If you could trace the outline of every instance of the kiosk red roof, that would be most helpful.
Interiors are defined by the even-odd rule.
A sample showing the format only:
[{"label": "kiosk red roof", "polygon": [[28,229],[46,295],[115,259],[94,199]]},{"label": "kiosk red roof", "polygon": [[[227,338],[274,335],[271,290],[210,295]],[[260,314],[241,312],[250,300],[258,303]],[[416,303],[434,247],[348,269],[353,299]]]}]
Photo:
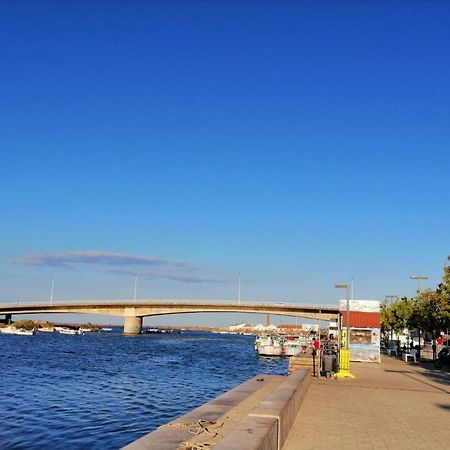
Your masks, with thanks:
[{"label": "kiosk red roof", "polygon": [[[376,313],[358,312],[350,311],[350,317],[349,326],[356,328],[380,328],[381,324],[380,323],[380,313]],[[346,316],[347,314],[345,310],[342,314],[342,326],[343,328],[347,326]]]}]

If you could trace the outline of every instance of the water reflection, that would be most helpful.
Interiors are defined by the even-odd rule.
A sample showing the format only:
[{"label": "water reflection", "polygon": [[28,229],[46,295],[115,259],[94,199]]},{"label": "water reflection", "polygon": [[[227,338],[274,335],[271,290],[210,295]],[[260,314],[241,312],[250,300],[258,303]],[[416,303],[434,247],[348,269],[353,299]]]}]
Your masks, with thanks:
[{"label": "water reflection", "polygon": [[1,449],[34,449],[50,446],[54,448],[74,449],[119,448],[168,421],[241,383],[250,377],[260,373],[286,374],[287,360],[261,359],[254,354],[253,337],[247,336],[186,332],[182,334],[144,335],[136,337],[126,337],[116,333],[87,334],[83,336],[68,336],[56,334],[40,334],[33,337],[0,335],[0,371],[0,423]]}]

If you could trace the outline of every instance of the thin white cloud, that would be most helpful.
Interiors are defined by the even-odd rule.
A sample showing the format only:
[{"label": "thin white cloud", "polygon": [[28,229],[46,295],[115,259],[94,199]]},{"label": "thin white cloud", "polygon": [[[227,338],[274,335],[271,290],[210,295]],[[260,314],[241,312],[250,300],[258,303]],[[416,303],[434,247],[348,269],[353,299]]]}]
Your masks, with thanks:
[{"label": "thin white cloud", "polygon": [[141,266],[145,265],[158,266],[170,266],[184,268],[190,267],[187,263],[146,256],[124,253],[100,251],[98,250],[87,250],[85,251],[79,251],[56,253],[38,253],[25,255],[18,257],[13,261],[16,262],[30,265],[56,267],[73,268],[77,265],[87,264],[96,265],[123,266]]},{"label": "thin white cloud", "polygon": [[[133,254],[95,250],[87,250],[85,251],[77,251],[57,253],[37,253],[20,256],[13,260],[13,262],[42,267],[53,267],[67,269],[77,269],[81,266],[86,265],[91,267],[91,270],[104,273],[109,273],[117,275],[137,275],[145,277],[159,278],[186,283],[223,283],[227,280],[199,274],[199,268],[193,265],[183,262],[154,257]],[[107,268],[113,266],[115,268]]]},{"label": "thin white cloud", "polygon": [[156,278],[168,279],[169,280],[187,283],[226,283],[227,280],[219,278],[213,277],[209,277],[200,275],[193,273],[185,273],[172,271],[158,270],[138,271],[134,271],[126,269],[106,269],[102,270],[98,270],[104,273],[110,273],[118,275],[125,275],[129,276],[136,275],[141,277]]}]

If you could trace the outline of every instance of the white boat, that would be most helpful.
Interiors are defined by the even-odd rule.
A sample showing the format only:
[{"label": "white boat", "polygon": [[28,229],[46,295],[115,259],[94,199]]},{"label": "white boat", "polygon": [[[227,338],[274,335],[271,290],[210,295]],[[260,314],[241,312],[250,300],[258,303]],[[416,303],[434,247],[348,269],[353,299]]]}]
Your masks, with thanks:
[{"label": "white boat", "polygon": [[158,328],[148,328],[142,331],[143,334],[159,334],[163,332],[164,331]]},{"label": "white boat", "polygon": [[273,335],[259,335],[255,341],[255,350],[262,356],[294,356],[302,352],[307,347],[307,343],[304,338],[298,337],[288,337]]},{"label": "white boat", "polygon": [[62,329],[57,331],[61,334],[70,335],[75,335],[79,334],[78,331],[79,330],[67,329]]},{"label": "white boat", "polygon": [[35,330],[33,328],[32,330],[18,329],[11,325],[7,326],[9,327],[4,327],[0,328],[0,333],[4,334],[23,335],[31,335],[35,334]]},{"label": "white boat", "polygon": [[0,333],[5,334],[14,334],[16,328],[10,325],[6,327],[1,327],[0,329]]},{"label": "white boat", "polygon": [[112,331],[112,328],[106,327],[104,327],[100,330],[105,331],[109,332]]},{"label": "white boat", "polygon": [[12,334],[19,335],[24,335],[31,336],[35,334],[36,333],[35,329],[29,330],[22,329],[18,329]]},{"label": "white boat", "polygon": [[306,346],[306,344],[304,340],[300,338],[289,338],[289,337],[283,341],[283,354],[286,356],[294,356],[302,352]]},{"label": "white boat", "polygon": [[61,334],[70,335],[74,335],[81,334],[79,328],[78,330],[70,328],[64,327],[55,327],[55,331],[56,331]]},{"label": "white boat", "polygon": [[278,336],[258,336],[255,342],[255,347],[257,351],[260,356],[283,356],[283,350],[282,339]]},{"label": "white boat", "polygon": [[56,330],[55,329],[54,327],[41,327],[36,330],[40,333],[52,333]]}]

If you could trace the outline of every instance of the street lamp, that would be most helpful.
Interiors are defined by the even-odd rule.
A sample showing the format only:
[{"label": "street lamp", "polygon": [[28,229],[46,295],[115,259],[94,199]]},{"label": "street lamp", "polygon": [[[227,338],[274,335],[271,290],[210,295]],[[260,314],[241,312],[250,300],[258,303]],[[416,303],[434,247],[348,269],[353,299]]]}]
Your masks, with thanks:
[{"label": "street lamp", "polygon": [[54,279],[52,276],[51,283],[51,288],[50,299],[50,303],[53,304],[53,299],[54,283]]},{"label": "street lamp", "polygon": [[[416,280],[417,280],[417,298],[420,294],[420,281],[428,279],[428,276],[420,275],[413,275],[409,277],[411,278],[409,279]],[[418,351],[417,355],[419,359],[420,357],[421,351],[421,347],[420,343],[421,339],[421,331],[419,327],[418,332],[418,341],[419,339],[418,346]]]},{"label": "street lamp", "polygon": [[238,303],[240,306],[241,302],[241,274],[238,274]]},{"label": "street lamp", "polygon": [[398,300],[398,295],[385,295],[385,299],[387,303],[388,301],[390,305],[391,304],[396,301]]},{"label": "street lamp", "polygon": [[420,275],[413,275],[409,277],[409,278],[413,280],[417,280],[417,295],[420,295],[420,281],[428,279],[428,276]]},{"label": "street lamp", "polygon": [[137,286],[137,280],[138,276],[136,275],[135,274],[134,281],[134,303],[136,303]]},{"label": "street lamp", "polygon": [[349,285],[347,284],[335,284],[335,288],[342,289],[346,289],[346,348],[349,349],[349,314],[350,308],[349,303]]},{"label": "street lamp", "polygon": [[350,309],[350,305],[349,284],[335,284],[335,288],[342,289],[346,289],[346,348],[340,349],[339,358],[339,371],[336,375],[337,378],[350,378],[355,379],[354,375],[350,373],[350,367],[349,330],[350,314],[349,316]]}]

